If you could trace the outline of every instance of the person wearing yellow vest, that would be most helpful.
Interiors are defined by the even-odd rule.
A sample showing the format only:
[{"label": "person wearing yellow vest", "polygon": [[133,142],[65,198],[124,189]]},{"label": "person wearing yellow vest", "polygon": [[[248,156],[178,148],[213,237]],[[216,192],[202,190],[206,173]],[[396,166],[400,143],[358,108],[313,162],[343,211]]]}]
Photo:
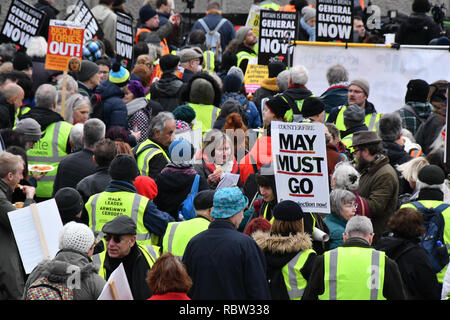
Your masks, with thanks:
[{"label": "person wearing yellow vest", "polygon": [[169,223],[166,231],[163,237],[161,249],[163,253],[169,252],[178,257],[182,258],[186,247],[188,243],[194,236],[207,229],[212,219],[210,215],[213,206],[214,190],[202,190],[194,197],[194,205],[196,217],[187,221],[175,222]]},{"label": "person wearing yellow vest", "polygon": [[264,1],[258,0],[254,0],[254,4],[259,6],[260,8],[264,10],[268,10],[279,11],[280,7],[280,5],[273,1],[269,0],[262,0]]},{"label": "person wearing yellow vest", "polygon": [[265,254],[267,266],[267,277],[271,294],[272,300],[301,300],[310,274],[312,270],[316,255],[315,251],[312,248],[312,242],[310,236],[304,232],[303,219],[305,215],[299,204],[290,200],[280,201],[274,208],[273,213],[274,219],[270,231],[257,231],[251,236],[261,248]]},{"label": "person wearing yellow vest", "polygon": [[44,164],[51,165],[54,169],[48,173],[37,182],[36,194],[37,200],[46,200],[52,197],[53,186],[60,161],[71,152],[71,147],[69,141],[69,136],[73,125],[67,122],[56,112],[57,98],[57,92],[55,87],[49,84],[43,84],[37,89],[35,97],[36,101],[36,106],[23,116],[23,119],[32,118],[36,120],[40,125],[43,136],[33,147],[27,151],[28,161],[29,165],[40,164]]},{"label": "person wearing yellow vest", "polygon": [[137,227],[135,221],[129,217],[124,215],[119,215],[103,226],[102,231],[105,235],[104,239],[106,243],[106,252],[104,251],[97,257],[93,257],[94,262],[99,258],[101,263],[99,273],[106,281],[112,273],[122,262],[131,291],[134,300],[147,300],[152,294],[152,293],[145,280],[148,272],[152,267],[160,254],[154,246],[147,246],[139,245],[136,240]]},{"label": "person wearing yellow vest", "polygon": [[344,123],[346,130],[340,132],[342,142],[345,146],[350,152],[350,156],[353,153],[352,142],[354,132],[364,131],[368,131],[367,127],[364,123],[365,114],[364,110],[357,105],[353,104],[346,108],[343,113],[344,119]]},{"label": "person wearing yellow vest", "polygon": [[[445,177],[444,171],[438,165],[425,165],[418,173],[418,179],[416,183],[416,187],[419,191],[417,201],[426,208],[436,208],[444,203]],[[440,240],[446,247],[450,253],[450,206],[441,212],[444,220],[444,228],[443,241]],[[446,266],[436,274],[438,281],[442,286],[444,277],[448,267]],[[408,203],[401,206],[401,208],[410,208],[419,209],[412,203]]]},{"label": "person wearing yellow vest", "polygon": [[[372,103],[367,100],[369,95],[370,90],[370,86],[368,82],[364,79],[356,79],[351,81],[348,88],[348,105],[355,104],[364,109],[365,113],[365,125],[368,127],[369,131],[376,131],[378,122],[382,115],[376,111],[375,107]],[[344,123],[343,111],[348,107],[343,105],[332,110],[328,117],[327,122],[335,123],[340,131],[345,131],[346,129]]]},{"label": "person wearing yellow vest", "polygon": [[248,64],[257,64],[257,50],[255,53],[255,46],[258,42],[258,38],[256,36],[253,32],[252,28],[244,26],[239,29],[236,33],[236,37],[235,39],[239,45],[236,50],[237,65],[243,72],[245,76],[245,74]]},{"label": "person wearing yellow vest", "polygon": [[13,128],[16,122],[15,117],[17,110],[19,110],[22,105],[25,93],[23,89],[19,85],[15,83],[7,83],[4,87],[0,96],[0,129],[7,128]]},{"label": "person wearing yellow vest", "polygon": [[141,175],[145,175],[155,179],[156,177],[161,171],[170,161],[170,157],[168,152],[168,148],[175,138],[176,125],[174,115],[170,112],[160,112],[154,117],[152,119],[149,126],[148,138],[134,147],[133,149],[133,153],[136,159],[138,168]]},{"label": "person wearing yellow vest", "polygon": [[326,252],[321,256],[317,256],[303,296],[303,300],[404,300],[405,298],[402,278],[398,266],[395,261],[386,256],[384,252],[376,250],[370,246],[374,235],[372,223],[369,218],[357,215],[348,220],[343,236],[344,244],[332,250]]},{"label": "person wearing yellow vest", "polygon": [[139,244],[146,245],[157,244],[159,236],[163,234],[167,227],[167,223],[174,221],[170,215],[157,209],[155,204],[148,198],[139,194],[136,189],[133,182],[139,174],[135,159],[131,156],[127,154],[119,154],[112,161],[110,167],[110,172],[111,180],[104,192],[98,193],[90,197],[85,206],[86,210],[88,214],[89,224],[93,231],[101,231],[104,225],[119,215],[126,215],[133,219],[137,226],[136,240]]}]

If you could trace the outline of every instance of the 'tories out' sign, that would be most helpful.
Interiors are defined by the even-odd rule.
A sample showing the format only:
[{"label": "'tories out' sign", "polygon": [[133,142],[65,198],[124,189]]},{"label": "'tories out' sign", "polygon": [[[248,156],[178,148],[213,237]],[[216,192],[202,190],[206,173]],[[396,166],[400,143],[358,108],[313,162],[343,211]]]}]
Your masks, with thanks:
[{"label": "'tories out' sign", "polygon": [[291,200],[299,203],[304,212],[330,213],[329,199],[328,174],[324,125],[320,123],[296,123],[276,122],[272,121],[271,126],[271,140],[273,160],[278,201]]},{"label": "'tories out' sign", "polygon": [[[48,42],[46,61],[45,68],[50,70],[69,71],[69,62],[72,57],[73,65],[75,64],[75,59],[79,59],[78,64],[80,64],[82,59],[82,55],[84,32],[84,27],[71,22],[58,20],[50,20]],[[76,71],[77,67],[74,65],[70,71]]]},{"label": "'tories out' sign", "polygon": [[335,41],[352,42],[353,34],[353,4],[354,0],[317,0],[316,23],[316,40],[328,42]]}]

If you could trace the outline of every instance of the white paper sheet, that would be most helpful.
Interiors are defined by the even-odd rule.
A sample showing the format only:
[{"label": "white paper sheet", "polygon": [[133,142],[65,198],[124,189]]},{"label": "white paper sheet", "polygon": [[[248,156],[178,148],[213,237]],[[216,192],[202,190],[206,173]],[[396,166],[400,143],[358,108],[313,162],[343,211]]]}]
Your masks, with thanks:
[{"label": "white paper sheet", "polygon": [[217,190],[221,189],[221,188],[237,186],[237,185],[240,175],[236,174],[226,173],[222,176],[220,181],[216,189]]},{"label": "white paper sheet", "polygon": [[98,299],[99,300],[114,300],[114,299],[111,293],[110,285],[110,281],[113,280],[120,300],[133,300],[133,298],[124,268],[122,262],[111,274],[104,287]]}]

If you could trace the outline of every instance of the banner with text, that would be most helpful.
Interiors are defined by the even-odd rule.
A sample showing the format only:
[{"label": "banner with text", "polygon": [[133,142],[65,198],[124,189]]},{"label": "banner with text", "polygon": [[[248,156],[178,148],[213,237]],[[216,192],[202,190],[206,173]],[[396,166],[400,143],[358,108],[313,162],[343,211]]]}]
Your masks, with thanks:
[{"label": "banner with text", "polygon": [[[73,58],[78,59],[78,68],[82,58],[84,27],[73,22],[58,20],[50,20],[48,42],[47,53],[45,63],[45,68],[49,70],[68,71],[69,69],[69,61]],[[75,66],[72,70],[78,70]]]},{"label": "banner with text", "polygon": [[249,14],[248,14],[245,26],[247,27],[251,27],[253,31],[254,34],[258,37],[259,37],[259,31],[260,11],[260,7],[256,5],[252,5]]},{"label": "banner with text", "polygon": [[279,12],[262,10],[260,11],[259,32],[259,41],[258,64],[263,65],[267,65],[271,62],[278,61],[283,61],[287,66],[288,56],[293,54],[293,45],[291,47],[289,41],[297,39],[297,26],[298,20],[297,13],[287,12]]},{"label": "banner with text", "polygon": [[354,0],[317,0],[316,21],[316,40],[319,41],[330,42],[335,41],[352,42],[353,36],[353,4]]},{"label": "banner with text", "polygon": [[251,93],[253,94],[257,89],[261,87],[261,83],[264,79],[268,78],[268,67],[269,66],[265,65],[250,64],[247,68],[245,74],[244,81],[246,93]]},{"label": "banner with text", "polygon": [[71,15],[65,20],[72,21],[76,23],[85,27],[84,36],[84,40],[87,41],[93,39],[97,37],[98,38],[103,36],[103,32],[100,27],[97,21],[91,12],[89,8],[83,0],[78,0],[73,9]]},{"label": "banner with text", "polygon": [[124,14],[118,13],[116,26],[117,30],[116,35],[116,53],[119,58],[118,60],[121,60],[123,65],[130,70],[131,66],[133,57],[133,22],[132,18]]},{"label": "banner with text", "polygon": [[389,113],[403,107],[408,82],[412,79],[422,79],[430,83],[439,80],[449,80],[450,70],[450,55],[447,47],[442,50],[428,49],[404,48],[396,49],[380,47],[371,47],[367,48],[359,47],[343,47],[303,45],[295,45],[293,65],[303,65],[308,69],[309,74],[307,86],[316,96],[320,96],[328,87],[328,83],[326,79],[326,73],[328,68],[338,63],[345,67],[349,74],[349,79],[364,78],[370,83],[370,93],[368,100],[373,103],[378,113]]},{"label": "banner with text", "polygon": [[27,48],[30,37],[33,37],[38,35],[41,28],[45,16],[45,12],[38,10],[25,2],[20,0],[13,0],[9,8],[1,33],[1,42],[12,42],[23,48]]},{"label": "banner with text", "polygon": [[299,203],[304,212],[330,213],[329,189],[327,161],[324,125],[319,123],[296,123],[276,122],[272,121],[271,126],[271,136],[273,161],[278,202],[285,200],[291,200]]}]

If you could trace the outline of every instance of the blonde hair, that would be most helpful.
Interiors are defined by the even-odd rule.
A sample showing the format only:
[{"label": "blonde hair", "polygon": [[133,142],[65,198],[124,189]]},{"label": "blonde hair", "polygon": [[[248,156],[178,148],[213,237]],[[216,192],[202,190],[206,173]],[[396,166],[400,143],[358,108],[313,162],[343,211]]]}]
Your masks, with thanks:
[{"label": "blonde hair", "polygon": [[400,172],[402,177],[409,182],[417,182],[418,180],[418,172],[425,166],[429,164],[428,160],[426,158],[422,157],[418,157],[418,158],[411,159],[411,160],[396,167],[399,172]]}]

